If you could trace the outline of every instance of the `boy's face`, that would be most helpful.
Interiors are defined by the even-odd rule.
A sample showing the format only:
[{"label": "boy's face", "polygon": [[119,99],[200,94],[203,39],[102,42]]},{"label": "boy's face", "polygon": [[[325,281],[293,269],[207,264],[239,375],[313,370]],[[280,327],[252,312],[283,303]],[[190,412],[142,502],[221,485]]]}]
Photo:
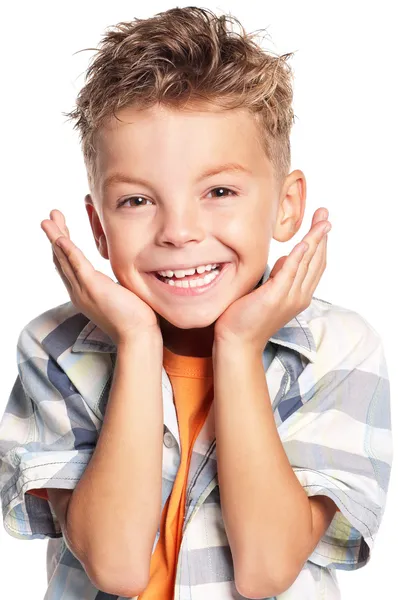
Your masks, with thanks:
[{"label": "boy's face", "polygon": [[[305,180],[302,171],[293,171],[278,190],[272,171],[271,164],[259,144],[257,126],[246,110],[218,111],[200,110],[192,111],[172,110],[157,106],[140,112],[129,107],[118,112],[119,122],[115,118],[99,132],[96,144],[98,177],[91,195],[86,196],[86,207],[95,239],[102,256],[109,259],[113,272],[120,284],[134,292],[171,325],[181,329],[205,328],[213,324],[230,304],[253,289],[265,272],[271,238],[284,242],[293,236],[301,224],[305,202]],[[214,263],[231,263],[218,282],[203,293],[192,295],[177,295],[171,286],[157,281],[153,272],[181,265],[197,266]],[[105,183],[115,173],[137,181]],[[240,165],[249,172],[222,168],[227,164]],[[219,169],[219,173],[204,177],[206,171]],[[118,207],[118,202],[129,200]]]}]

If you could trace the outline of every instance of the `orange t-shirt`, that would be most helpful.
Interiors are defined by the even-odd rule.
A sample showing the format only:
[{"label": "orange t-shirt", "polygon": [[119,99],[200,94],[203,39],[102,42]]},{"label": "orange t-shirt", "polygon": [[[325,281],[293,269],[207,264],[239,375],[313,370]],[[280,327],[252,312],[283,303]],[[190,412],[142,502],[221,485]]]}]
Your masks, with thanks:
[{"label": "orange t-shirt", "polygon": [[212,357],[191,357],[176,355],[164,346],[163,353],[163,365],[171,381],[178,423],[181,449],[180,464],[171,493],[165,505],[161,516],[160,527],[160,536],[150,562],[150,580],[143,593],[138,596],[139,600],[173,600],[176,571],[178,556],[181,543],[185,510],[187,481],[192,451],[196,439],[203,425],[213,400],[213,372]]},{"label": "orange t-shirt", "polygon": [[48,500],[48,496],[47,491],[44,487],[44,489],[29,489],[27,493],[34,495],[38,497],[44,498],[44,499]]}]

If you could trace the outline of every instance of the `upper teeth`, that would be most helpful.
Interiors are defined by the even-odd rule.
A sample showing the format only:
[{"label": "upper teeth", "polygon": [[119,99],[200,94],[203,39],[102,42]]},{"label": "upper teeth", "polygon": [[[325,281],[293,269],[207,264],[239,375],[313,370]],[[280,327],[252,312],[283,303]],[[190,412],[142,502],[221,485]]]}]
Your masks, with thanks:
[{"label": "upper teeth", "polygon": [[174,274],[176,278],[181,278],[187,275],[192,275],[196,272],[200,274],[204,273],[205,271],[209,271],[213,269],[218,266],[216,262],[215,264],[204,265],[184,270],[178,270],[174,271],[170,270],[162,271],[157,271],[157,273],[164,277],[172,277]]}]

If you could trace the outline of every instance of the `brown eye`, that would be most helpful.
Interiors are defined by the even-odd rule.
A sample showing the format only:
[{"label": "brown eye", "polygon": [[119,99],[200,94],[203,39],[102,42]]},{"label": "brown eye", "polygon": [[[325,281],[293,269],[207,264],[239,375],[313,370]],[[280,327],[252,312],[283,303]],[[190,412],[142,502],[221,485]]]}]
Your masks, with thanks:
[{"label": "brown eye", "polygon": [[[137,197],[130,197],[123,200],[118,203],[118,207],[125,205],[128,201],[132,201],[139,200],[148,201],[147,199],[140,196],[135,196]],[[138,207],[142,205],[143,204],[136,204],[135,207]]]},{"label": "brown eye", "polygon": [[224,187],[215,187],[217,188],[213,188],[209,193],[211,193],[217,190],[222,192],[222,195],[218,195],[216,196],[221,198],[227,196],[227,192],[230,192],[231,194],[236,196],[238,194],[232,190],[228,188]]}]

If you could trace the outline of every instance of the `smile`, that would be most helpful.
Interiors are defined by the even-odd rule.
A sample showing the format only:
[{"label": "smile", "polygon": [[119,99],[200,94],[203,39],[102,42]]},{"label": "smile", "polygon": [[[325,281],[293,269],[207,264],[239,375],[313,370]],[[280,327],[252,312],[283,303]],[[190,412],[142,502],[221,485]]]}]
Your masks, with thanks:
[{"label": "smile", "polygon": [[212,290],[219,282],[223,277],[228,268],[233,263],[223,263],[215,269],[209,271],[205,274],[197,274],[186,276],[182,278],[172,278],[164,277],[154,272],[148,274],[162,287],[160,289],[173,294],[183,296],[194,296],[201,295],[206,292]]}]

